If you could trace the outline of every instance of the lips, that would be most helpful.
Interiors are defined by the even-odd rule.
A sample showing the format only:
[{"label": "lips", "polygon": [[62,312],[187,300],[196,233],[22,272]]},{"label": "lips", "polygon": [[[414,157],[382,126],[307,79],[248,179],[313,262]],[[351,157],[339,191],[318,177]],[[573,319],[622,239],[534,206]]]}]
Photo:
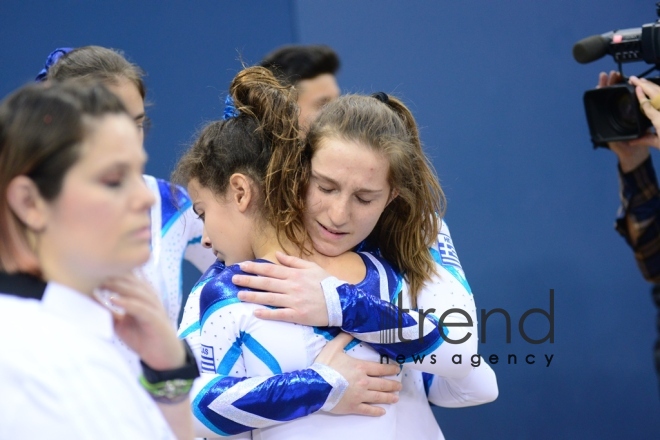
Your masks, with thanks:
[{"label": "lips", "polygon": [[136,238],[141,240],[145,240],[149,241],[151,238],[151,229],[150,225],[135,230],[132,235]]},{"label": "lips", "polygon": [[325,236],[334,239],[338,239],[343,237],[347,235],[349,233],[339,231],[329,228],[325,227],[322,223],[317,222],[320,228],[321,233]]}]

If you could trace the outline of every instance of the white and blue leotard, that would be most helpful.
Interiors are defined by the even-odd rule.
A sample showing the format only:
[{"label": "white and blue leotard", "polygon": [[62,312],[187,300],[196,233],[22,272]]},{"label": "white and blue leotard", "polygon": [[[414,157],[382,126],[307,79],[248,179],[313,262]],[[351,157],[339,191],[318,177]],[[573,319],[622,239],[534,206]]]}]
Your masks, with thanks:
[{"label": "white and blue leotard", "polygon": [[145,182],[156,198],[156,202],[151,209],[151,223],[152,233],[151,244],[152,250],[150,260],[142,267],[143,272],[161,295],[161,300],[165,306],[172,325],[176,328],[182,303],[182,260],[187,260],[203,273],[215,260],[213,253],[208,249],[203,247],[201,243],[203,224],[192,211],[192,203],[186,191],[181,187],[164,180],[144,175]]},{"label": "white and blue leotard", "polygon": [[[139,269],[139,273],[146,278],[159,294],[173,328],[177,328],[178,320],[182,302],[182,263],[184,259],[189,261],[203,273],[215,260],[213,253],[201,245],[203,224],[192,211],[192,202],[184,189],[169,182],[147,175],[143,175],[145,182],[156,199],[150,211],[151,221],[151,255],[147,263]],[[117,338],[115,342],[135,373],[140,374],[142,370],[137,355]]]},{"label": "white and blue leotard", "polygon": [[[209,431],[203,434],[225,436],[253,430],[251,438],[268,439],[284,439],[309,438],[312,429],[316,438],[335,439],[339,436],[351,436],[361,432],[378,439],[393,438],[396,416],[394,406],[387,405],[387,414],[377,419],[365,416],[336,416],[328,413],[340,399],[346,384],[342,377],[328,367],[313,362],[327,341],[339,333],[340,328],[318,328],[282,322],[261,320],[253,316],[254,310],[265,307],[241,302],[236,296],[239,289],[231,283],[232,275],[243,272],[234,264],[200,286],[201,346],[201,388],[194,397],[193,410],[198,421]],[[360,254],[366,266],[366,277],[355,287],[371,292],[379,292],[381,298],[388,302],[394,298],[399,282],[396,272],[383,260],[366,254]],[[367,345],[355,340],[346,348],[348,355],[377,362],[380,355]]]},{"label": "white and blue leotard", "polygon": [[[494,373],[484,361],[477,369],[471,366],[470,357],[477,353],[477,329],[476,309],[471,291],[463,273],[446,224],[442,222],[438,240],[430,250],[436,261],[437,276],[425,285],[417,300],[418,309],[400,313],[395,304],[400,303],[397,295],[389,301],[369,295],[369,290],[359,285],[353,286],[334,279],[325,280],[323,284],[332,322],[359,339],[369,342],[373,347],[392,361],[404,357],[406,362],[402,376],[403,387],[396,413],[406,415],[397,419],[397,430],[402,434],[407,427],[419,429],[416,419],[424,419],[431,424],[422,438],[443,438],[427,402],[427,392],[431,402],[438,405],[455,407],[474,405],[491,401],[497,396],[497,386]],[[180,335],[187,337],[191,345],[199,347],[199,322],[194,316],[198,311],[200,289],[194,289],[185,309]],[[439,319],[446,311],[457,308],[466,312],[471,318],[473,326],[457,327],[438,326]],[[400,296],[403,309],[410,308],[410,299],[407,293],[407,286],[397,277],[397,292]],[[451,313],[442,321],[446,323],[466,323],[466,317],[458,313]],[[279,405],[272,395],[262,395],[261,400],[271,405]],[[449,340],[457,341],[471,334],[467,341],[460,344],[450,344],[443,339],[440,332]],[[453,362],[454,355],[461,355],[462,363]],[[435,377],[421,372],[436,373]]]}]

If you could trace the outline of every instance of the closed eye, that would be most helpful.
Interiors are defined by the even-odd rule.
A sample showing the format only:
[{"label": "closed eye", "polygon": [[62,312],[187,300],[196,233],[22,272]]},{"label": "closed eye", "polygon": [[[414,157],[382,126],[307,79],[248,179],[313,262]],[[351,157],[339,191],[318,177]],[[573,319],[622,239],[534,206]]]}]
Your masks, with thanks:
[{"label": "closed eye", "polygon": [[113,180],[108,180],[104,181],[104,185],[110,188],[119,188],[122,184],[122,180],[118,180],[112,179]]},{"label": "closed eye", "polygon": [[195,208],[194,205],[192,209],[193,211],[199,220],[200,219],[203,223],[205,219],[205,215],[204,212],[199,213]]}]

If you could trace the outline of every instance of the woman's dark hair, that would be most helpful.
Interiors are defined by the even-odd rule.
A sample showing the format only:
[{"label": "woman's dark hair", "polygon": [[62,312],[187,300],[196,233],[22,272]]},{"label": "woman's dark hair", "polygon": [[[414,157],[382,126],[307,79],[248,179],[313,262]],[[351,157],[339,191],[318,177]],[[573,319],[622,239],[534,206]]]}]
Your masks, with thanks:
[{"label": "woman's dark hair", "polygon": [[124,107],[119,99],[101,84],[76,81],[51,84],[36,84],[25,86],[4,99],[0,106],[0,269],[9,272],[17,271],[39,273],[36,259],[28,245],[26,227],[9,207],[7,196],[8,185],[16,176],[25,175],[34,182],[44,200],[52,201],[59,195],[64,177],[69,169],[79,158],[81,144],[93,128],[93,121],[108,113],[125,113]]},{"label": "woman's dark hair", "polygon": [[145,73],[136,65],[128,61],[121,51],[98,46],[84,46],[73,50],[63,56],[48,70],[47,79],[59,81],[75,78],[93,80],[115,85],[122,79],[127,79],[136,86],[144,101],[146,94],[146,89],[143,78]]},{"label": "woman's dark hair", "polygon": [[[238,73],[232,82],[229,91],[239,116],[224,120],[214,121],[205,126],[192,146],[180,159],[172,176],[172,181],[185,186],[195,178],[202,187],[209,188],[214,194],[223,195],[227,189],[230,176],[235,173],[242,173],[250,177],[258,187],[263,197],[268,198],[268,194],[264,194],[264,181],[270,174],[278,174],[280,170],[269,168],[271,158],[298,146],[299,140],[297,120],[298,112],[293,88],[281,84],[268,69],[261,67],[249,67]],[[272,219],[272,212],[262,209],[266,221]]]}]

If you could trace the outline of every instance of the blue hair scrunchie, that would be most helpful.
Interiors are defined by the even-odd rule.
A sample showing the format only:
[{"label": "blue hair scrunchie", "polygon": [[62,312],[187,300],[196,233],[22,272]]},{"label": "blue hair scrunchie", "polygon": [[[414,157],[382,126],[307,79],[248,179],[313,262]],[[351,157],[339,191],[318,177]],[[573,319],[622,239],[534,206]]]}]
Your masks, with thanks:
[{"label": "blue hair scrunchie", "polygon": [[58,48],[51,52],[48,56],[44,67],[35,78],[35,81],[40,82],[45,81],[49,70],[60,58],[73,50],[75,48],[65,47],[61,47],[63,48]]},{"label": "blue hair scrunchie", "polygon": [[240,115],[234,104],[234,102],[233,98],[229,95],[228,95],[225,100],[225,106],[222,119],[225,120],[225,121],[236,117]]}]

